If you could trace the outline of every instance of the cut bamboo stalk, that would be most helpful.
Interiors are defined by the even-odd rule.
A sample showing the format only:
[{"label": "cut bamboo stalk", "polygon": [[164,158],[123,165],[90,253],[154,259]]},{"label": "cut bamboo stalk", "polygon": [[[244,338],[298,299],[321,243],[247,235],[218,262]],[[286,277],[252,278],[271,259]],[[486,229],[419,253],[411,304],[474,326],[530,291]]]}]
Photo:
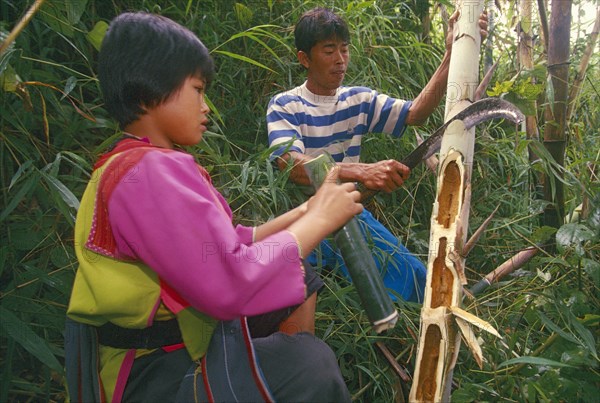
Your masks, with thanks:
[{"label": "cut bamboo stalk", "polygon": [[[386,290],[373,258],[362,233],[357,219],[354,217],[334,234],[334,239],[339,249],[350,276],[359,296],[360,301],[375,331],[380,333],[395,326],[398,318],[398,314],[389,295]],[[328,153],[324,153],[304,164],[304,168],[312,184],[318,189],[323,182],[327,174],[335,165],[333,158]]]},{"label": "cut bamboo stalk", "polygon": [[519,252],[504,262],[494,270],[486,275],[486,276],[472,287],[469,290],[470,294],[474,296],[480,294],[492,284],[498,281],[505,276],[510,273],[526,264],[530,260],[539,252],[539,247],[529,247]]},{"label": "cut bamboo stalk", "polygon": [[[464,280],[464,259],[460,254],[467,235],[470,200],[470,188],[475,132],[474,128],[466,130],[463,121],[455,120],[446,129],[440,150],[436,199],[434,203],[431,222],[427,276],[414,378],[409,401],[414,402],[449,402],[454,367],[457,359],[461,341],[461,333],[452,308],[460,306],[463,297],[462,284]],[[479,15],[483,12],[484,1],[457,1],[460,14],[454,28],[454,40],[449,69],[445,116],[446,121],[469,105],[474,98],[479,79],[480,36],[478,23]],[[479,362],[483,359],[476,346],[470,346]],[[464,329],[470,344],[475,341],[470,330]],[[462,318],[461,326],[470,328],[471,324]]]}]

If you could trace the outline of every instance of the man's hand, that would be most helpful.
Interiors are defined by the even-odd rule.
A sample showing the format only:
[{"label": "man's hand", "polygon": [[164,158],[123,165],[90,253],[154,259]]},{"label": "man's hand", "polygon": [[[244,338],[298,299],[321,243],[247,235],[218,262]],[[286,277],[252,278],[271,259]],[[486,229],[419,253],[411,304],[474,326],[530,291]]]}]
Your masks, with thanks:
[{"label": "man's hand", "polygon": [[[453,31],[454,25],[458,18],[460,14],[458,9],[450,16],[448,23],[448,32],[446,38],[446,48],[447,52],[451,52],[454,38]],[[478,21],[480,29],[480,33],[482,42],[488,35],[488,17],[487,12],[485,9],[480,16]]]},{"label": "man's hand", "polygon": [[365,165],[363,169],[361,181],[366,188],[373,190],[377,190],[387,192],[391,192],[401,186],[408,177],[410,173],[410,169],[396,160],[391,159]]}]

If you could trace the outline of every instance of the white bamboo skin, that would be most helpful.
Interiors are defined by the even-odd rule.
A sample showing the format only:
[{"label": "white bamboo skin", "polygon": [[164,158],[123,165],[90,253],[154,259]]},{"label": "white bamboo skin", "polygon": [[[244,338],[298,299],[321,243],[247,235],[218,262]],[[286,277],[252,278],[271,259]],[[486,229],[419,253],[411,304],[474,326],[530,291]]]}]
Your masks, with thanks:
[{"label": "white bamboo skin", "polygon": [[[474,144],[475,129],[465,130],[463,121],[456,121],[448,125],[441,144],[436,198],[432,212],[425,295],[421,316],[420,334],[413,382],[409,397],[410,402],[441,402],[450,400],[450,387],[461,341],[458,327],[448,307],[461,305],[462,295],[462,285],[454,263],[448,256],[459,256],[467,235],[470,199],[470,185]],[[479,60],[480,38],[478,19],[484,7],[483,0],[464,0],[456,5],[461,11],[459,19],[455,25],[453,50],[450,62],[446,101],[445,120],[450,118],[470,104],[479,81]],[[459,265],[464,268],[464,258],[459,258]]]}]

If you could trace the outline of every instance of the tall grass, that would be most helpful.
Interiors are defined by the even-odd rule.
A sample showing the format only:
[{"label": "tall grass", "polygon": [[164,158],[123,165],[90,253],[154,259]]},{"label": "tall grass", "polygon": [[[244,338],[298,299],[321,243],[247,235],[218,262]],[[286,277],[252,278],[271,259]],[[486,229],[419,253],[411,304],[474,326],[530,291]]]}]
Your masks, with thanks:
[{"label": "tall grass", "polygon": [[[234,208],[236,220],[245,224],[261,223],[303,201],[305,195],[269,163],[264,113],[270,96],[303,82],[304,75],[295,58],[291,27],[303,11],[315,5],[329,4],[347,18],[353,34],[347,84],[365,85],[407,100],[417,95],[442,58],[442,27],[434,26],[431,45],[420,42],[418,18],[413,11],[413,1],[386,2],[366,1],[185,1],[127,0],[118,2],[48,0],[0,61],[0,189],[0,401],[65,401],[62,329],[76,264],[72,243],[73,219],[94,159],[120,135],[103,108],[95,73],[97,50],[88,33],[127,9],[159,12],[191,28],[201,37],[217,61],[218,77],[208,94],[213,105],[212,124],[202,144],[189,150],[210,171],[215,183]],[[599,384],[597,346],[600,270],[598,239],[600,224],[598,169],[599,130],[598,61],[596,57],[570,128],[566,173],[568,210],[587,202],[587,217],[581,216],[559,230],[541,227],[538,221],[544,206],[532,196],[531,172],[561,169],[545,158],[531,166],[527,158],[527,143],[516,129],[494,122],[478,129],[473,175],[473,199],[470,224],[472,231],[499,205],[496,216],[467,260],[467,277],[473,283],[524,247],[555,237],[560,249],[554,253],[541,253],[522,268],[473,300],[465,299],[466,309],[493,323],[504,337],[498,341],[481,334],[486,361],[481,371],[466,351],[461,351],[455,375],[454,401],[496,400],[529,401],[591,401]],[[333,271],[321,271],[327,287],[318,300],[317,333],[333,347],[352,394],[359,401],[397,401],[411,386],[401,381],[374,343],[381,340],[409,373],[413,370],[420,306],[399,301],[400,321],[388,335],[373,335],[353,287]],[[379,194],[370,208],[412,250],[427,261],[430,218],[436,183],[433,175],[423,167],[415,168],[405,186],[392,194]],[[422,128],[409,128],[401,140],[375,134],[364,139],[364,161],[403,157],[415,146],[414,131],[426,136],[441,124],[441,107]],[[1,9],[0,34],[6,35],[32,2],[4,0]],[[507,49],[494,81],[502,83],[517,76],[510,56],[515,46],[508,41],[500,45]]]}]

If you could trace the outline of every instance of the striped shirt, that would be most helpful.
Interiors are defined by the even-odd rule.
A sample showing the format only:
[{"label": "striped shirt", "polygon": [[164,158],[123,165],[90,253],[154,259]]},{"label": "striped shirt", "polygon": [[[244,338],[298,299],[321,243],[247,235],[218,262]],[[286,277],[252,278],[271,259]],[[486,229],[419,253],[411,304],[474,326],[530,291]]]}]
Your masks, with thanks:
[{"label": "striped shirt", "polygon": [[267,114],[267,123],[269,147],[280,146],[271,153],[273,158],[289,151],[295,151],[315,158],[324,151],[328,151],[336,162],[359,162],[362,135],[369,133],[384,133],[399,137],[403,134],[405,128],[404,124],[411,102],[393,98],[365,87],[339,87],[334,96],[322,96],[311,93],[306,87],[306,83],[291,90],[275,95],[269,103]]}]

